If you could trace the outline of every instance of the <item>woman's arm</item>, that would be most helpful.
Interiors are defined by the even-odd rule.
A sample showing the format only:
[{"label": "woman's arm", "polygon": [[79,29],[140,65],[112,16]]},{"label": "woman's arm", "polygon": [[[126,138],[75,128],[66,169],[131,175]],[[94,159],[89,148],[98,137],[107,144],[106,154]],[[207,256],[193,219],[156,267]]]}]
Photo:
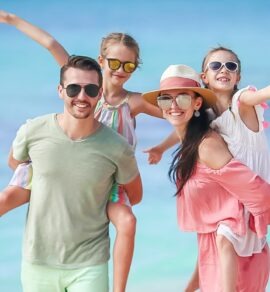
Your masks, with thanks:
[{"label": "woman's arm", "polygon": [[50,34],[38,27],[17,16],[17,15],[0,10],[0,22],[12,25],[45,48],[49,50],[49,51],[60,66],[63,66],[67,61],[69,56],[68,52],[64,49],[62,45],[55,40]]},{"label": "woman's arm", "polygon": [[225,141],[223,147],[221,142],[217,138],[212,135],[210,138],[204,139],[206,140],[199,151],[200,161],[209,168],[208,173],[210,178],[218,184],[232,196],[244,205],[249,212],[253,215],[254,219],[253,230],[257,232],[258,237],[262,237],[266,235],[267,231],[267,225],[270,224],[270,185],[245,165],[237,160],[231,159],[231,155],[226,146]]},{"label": "woman's arm", "polygon": [[149,164],[156,164],[161,160],[163,153],[169,149],[170,148],[174,146],[178,143],[180,143],[179,138],[176,132],[174,131],[164,140],[159,144],[157,145],[144,150],[143,151],[143,152],[148,154],[148,160]]}]

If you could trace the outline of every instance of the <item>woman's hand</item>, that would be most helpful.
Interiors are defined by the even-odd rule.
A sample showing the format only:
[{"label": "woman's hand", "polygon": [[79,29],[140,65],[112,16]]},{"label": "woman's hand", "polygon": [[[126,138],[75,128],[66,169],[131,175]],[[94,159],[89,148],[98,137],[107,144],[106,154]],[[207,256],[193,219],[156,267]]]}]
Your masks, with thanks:
[{"label": "woman's hand", "polygon": [[160,159],[161,160],[163,153],[163,151],[159,148],[161,147],[156,146],[143,150],[144,153],[148,153],[148,163],[151,164],[155,164],[159,163]]}]

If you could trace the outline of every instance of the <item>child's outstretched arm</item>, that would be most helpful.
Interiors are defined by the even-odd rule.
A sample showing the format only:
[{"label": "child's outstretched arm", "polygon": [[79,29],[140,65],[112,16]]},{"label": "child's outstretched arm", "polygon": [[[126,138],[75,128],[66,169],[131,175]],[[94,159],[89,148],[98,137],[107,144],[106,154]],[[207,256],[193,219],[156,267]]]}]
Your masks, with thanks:
[{"label": "child's outstretched arm", "polygon": [[59,65],[62,66],[67,62],[69,55],[62,45],[57,42],[52,36],[42,29],[37,27],[23,19],[14,14],[10,13],[0,10],[0,22],[12,25],[29,37],[40,44],[40,45],[49,50],[52,55]]},{"label": "child's outstretched arm", "polygon": [[141,112],[149,115],[161,118],[163,118],[163,114],[161,109],[158,107],[153,105],[148,102],[146,102],[141,96],[141,105],[142,109]]},{"label": "child's outstretched arm", "polygon": [[242,92],[239,98],[239,101],[244,104],[251,106],[254,106],[267,101],[270,100],[270,86],[268,86],[266,87],[256,91],[254,90],[246,90]]},{"label": "child's outstretched arm", "polygon": [[141,94],[142,93],[134,92],[133,92],[129,99],[129,104],[131,111],[132,117],[134,117],[142,113],[152,116],[160,118],[163,118],[163,115],[161,110],[159,107],[152,104],[144,100],[144,99]]},{"label": "child's outstretched arm", "polygon": [[174,131],[163,141],[159,144],[153,147],[143,150],[144,153],[148,153],[148,160],[149,164],[157,164],[161,159],[164,152],[178,143],[179,143],[179,137],[178,137],[176,132]]}]

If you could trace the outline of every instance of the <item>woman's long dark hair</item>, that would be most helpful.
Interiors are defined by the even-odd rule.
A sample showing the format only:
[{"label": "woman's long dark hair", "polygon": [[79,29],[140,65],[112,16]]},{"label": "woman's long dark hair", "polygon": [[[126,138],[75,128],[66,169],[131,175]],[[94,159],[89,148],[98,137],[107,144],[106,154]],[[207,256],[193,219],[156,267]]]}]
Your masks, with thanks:
[{"label": "woman's long dark hair", "polygon": [[206,111],[206,106],[204,100],[200,110],[199,108],[200,116],[195,118],[194,114],[188,124],[186,132],[184,139],[178,149],[174,152],[174,156],[168,173],[170,180],[174,182],[177,186],[177,191],[175,195],[180,195],[182,189],[185,184],[192,175],[195,169],[195,167],[198,157],[198,149],[201,142],[210,129],[210,120],[208,115]]}]

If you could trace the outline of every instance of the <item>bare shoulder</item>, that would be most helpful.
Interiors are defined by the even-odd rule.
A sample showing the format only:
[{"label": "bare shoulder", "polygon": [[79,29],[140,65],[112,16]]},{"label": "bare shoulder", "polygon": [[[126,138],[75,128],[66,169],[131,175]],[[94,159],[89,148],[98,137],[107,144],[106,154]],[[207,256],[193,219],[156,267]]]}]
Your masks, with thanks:
[{"label": "bare shoulder", "polygon": [[135,92],[129,91],[128,93],[129,97],[134,98],[139,97],[139,99],[142,95],[143,94],[139,92]]},{"label": "bare shoulder", "polygon": [[138,92],[129,92],[128,94],[128,98],[130,103],[137,103],[141,102],[142,98],[142,94]]},{"label": "bare shoulder", "polygon": [[128,92],[128,103],[131,110],[132,115],[133,117],[140,113],[142,105],[142,98],[141,93],[137,92]]},{"label": "bare shoulder", "polygon": [[212,131],[204,138],[199,147],[199,158],[200,162],[213,169],[219,169],[221,168],[229,162],[232,158],[232,156],[228,149],[227,145],[223,139],[217,132],[213,131]]}]

